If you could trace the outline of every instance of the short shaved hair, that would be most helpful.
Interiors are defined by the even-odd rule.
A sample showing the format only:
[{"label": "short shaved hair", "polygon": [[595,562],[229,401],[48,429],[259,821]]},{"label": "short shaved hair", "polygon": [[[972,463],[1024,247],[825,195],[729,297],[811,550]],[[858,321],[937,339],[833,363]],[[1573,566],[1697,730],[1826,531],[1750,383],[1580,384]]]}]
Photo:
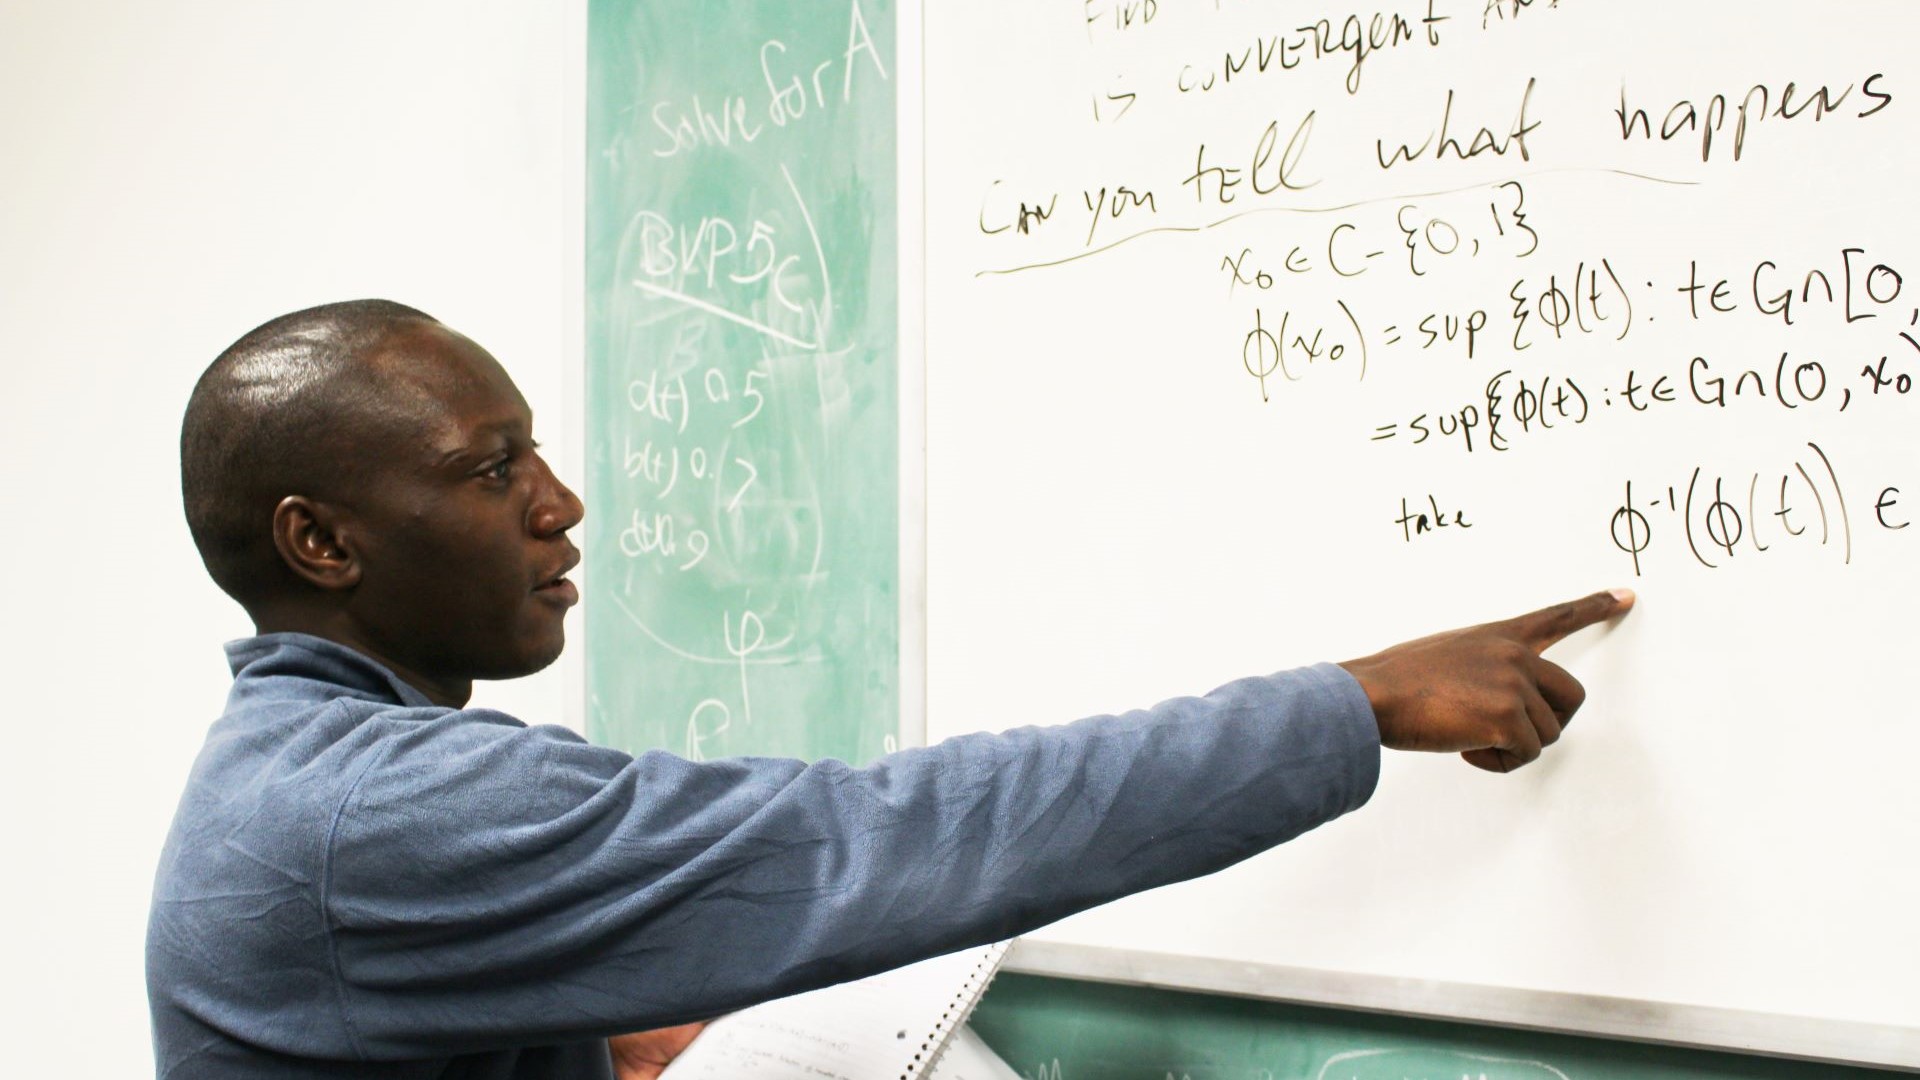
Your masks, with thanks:
[{"label": "short shaved hair", "polygon": [[438,321],[418,310],[387,300],[370,299],[327,304],[280,316],[252,330],[224,350],[203,373],[190,396],[181,431],[182,492],[187,522],[204,563],[215,583],[252,613],[258,603],[290,587],[295,579],[279,558],[271,537],[272,516],[283,497],[298,494],[320,499],[335,498],[364,472],[365,459],[351,443],[355,419],[381,413],[381,379],[371,378],[364,362],[400,330]]}]

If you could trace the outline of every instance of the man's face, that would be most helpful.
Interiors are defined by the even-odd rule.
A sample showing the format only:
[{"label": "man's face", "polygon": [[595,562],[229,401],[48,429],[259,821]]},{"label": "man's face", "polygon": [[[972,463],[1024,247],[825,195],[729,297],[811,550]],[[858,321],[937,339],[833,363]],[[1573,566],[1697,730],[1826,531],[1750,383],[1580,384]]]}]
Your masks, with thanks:
[{"label": "man's face", "polygon": [[346,507],[362,574],[348,601],[348,612],[374,651],[410,677],[455,686],[470,679],[514,677],[542,669],[562,652],[564,611],[579,600],[576,587],[563,577],[580,559],[565,533],[584,516],[580,500],[555,478],[535,449],[530,409],[500,365],[474,342],[438,324],[421,324],[396,333],[373,358],[382,393],[370,440],[374,454]]}]

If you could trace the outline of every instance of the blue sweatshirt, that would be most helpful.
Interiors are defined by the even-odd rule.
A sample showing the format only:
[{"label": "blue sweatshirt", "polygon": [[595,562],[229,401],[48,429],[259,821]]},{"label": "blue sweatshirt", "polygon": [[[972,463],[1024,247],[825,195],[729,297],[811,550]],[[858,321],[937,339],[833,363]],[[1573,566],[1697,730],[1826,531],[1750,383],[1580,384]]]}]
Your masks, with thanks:
[{"label": "blue sweatshirt", "polygon": [[693,763],[658,750],[634,756],[489,710],[440,708],[364,655],[306,634],[270,634],[228,646],[236,683],[190,775],[159,866],[148,928],[147,973],[160,1077],[609,1077],[608,1035],[700,1019],[1026,931],[1103,901],[1224,868],[1365,803],[1378,779],[1379,735],[1362,690],[1331,664],[1231,683],[1207,695],[1066,725],[968,736],[890,755],[868,766],[752,758]]}]

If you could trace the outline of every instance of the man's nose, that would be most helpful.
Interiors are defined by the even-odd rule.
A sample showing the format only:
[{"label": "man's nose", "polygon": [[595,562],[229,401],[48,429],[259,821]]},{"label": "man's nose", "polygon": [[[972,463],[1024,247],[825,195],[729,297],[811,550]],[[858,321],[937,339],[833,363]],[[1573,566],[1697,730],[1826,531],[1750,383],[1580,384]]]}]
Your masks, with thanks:
[{"label": "man's nose", "polygon": [[540,463],[541,484],[529,512],[529,529],[535,536],[545,537],[559,534],[579,524],[584,519],[584,505],[577,495],[556,477],[542,459]]}]

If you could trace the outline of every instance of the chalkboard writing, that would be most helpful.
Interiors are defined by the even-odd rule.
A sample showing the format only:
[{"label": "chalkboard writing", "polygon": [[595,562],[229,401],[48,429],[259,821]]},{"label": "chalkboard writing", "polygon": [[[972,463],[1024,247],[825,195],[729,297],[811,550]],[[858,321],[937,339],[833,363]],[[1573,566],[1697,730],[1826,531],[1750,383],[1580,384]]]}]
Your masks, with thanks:
[{"label": "chalkboard writing", "polygon": [[898,631],[893,31],[891,4],[864,0],[815,5],[732,4],[723,17],[709,5],[598,0],[592,4],[588,141],[588,493],[588,727],[595,737],[634,750],[660,746],[697,760],[741,753],[867,759],[891,747],[898,726]]},{"label": "chalkboard writing", "polygon": [[1542,767],[1491,783],[1457,775],[1457,763],[1394,757],[1366,811],[1250,865],[1068,921],[1044,940],[1363,976],[1730,1010],[1872,1027],[1918,1064],[1920,869],[1891,853],[1920,848],[1920,795],[1899,764],[1920,754],[1920,723],[1895,673],[1912,665],[1907,610],[1920,599],[1913,514],[1920,469],[1919,215],[1913,208],[1920,96],[1900,47],[1920,21],[1908,6],[1476,0],[1276,5],[1243,0],[1107,0],[1059,6],[986,1],[927,13],[930,730],[933,734],[1121,709],[1275,667],[1364,654],[1393,641],[1621,584],[1641,593],[1632,618],[1556,650],[1592,690],[1586,712]]}]

